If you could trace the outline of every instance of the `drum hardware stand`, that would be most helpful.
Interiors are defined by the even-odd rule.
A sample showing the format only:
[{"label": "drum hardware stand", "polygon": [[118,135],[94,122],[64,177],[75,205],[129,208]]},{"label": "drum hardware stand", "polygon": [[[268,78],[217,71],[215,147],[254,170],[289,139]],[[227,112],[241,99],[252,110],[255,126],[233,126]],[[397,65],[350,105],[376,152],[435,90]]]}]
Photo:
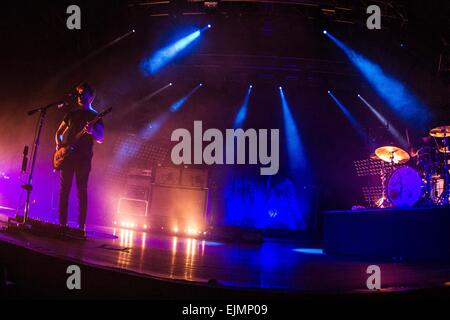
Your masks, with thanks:
[{"label": "drum hardware stand", "polygon": [[[29,215],[30,204],[31,200],[31,195],[33,188],[32,183],[33,179],[33,175],[35,167],[40,140],[46,114],[48,109],[55,107],[61,108],[67,104],[67,102],[62,101],[52,103],[44,107],[34,109],[27,112],[27,115],[30,116],[38,112],[39,112],[39,115],[37,127],[35,134],[33,148],[32,147],[31,163],[30,170],[28,176],[27,183],[21,186],[25,191],[26,189],[27,195],[25,205],[24,213],[23,217],[19,215],[16,215],[15,219],[10,219],[7,224],[10,226],[20,227],[20,226],[28,228],[27,223]],[[24,159],[22,163],[22,170],[24,165],[27,161],[25,151],[24,152]]]},{"label": "drum hardware stand", "polygon": [[387,189],[387,183],[386,185],[387,177],[387,173],[385,167],[385,163],[383,162],[382,170],[381,171],[382,191],[382,197],[378,200],[375,203],[378,208],[388,208],[392,206],[392,205],[388,198],[386,193]]},{"label": "drum hardware stand", "polygon": [[422,206],[432,206],[436,205],[436,203],[434,199],[438,199],[437,179],[435,178],[431,172],[427,172],[423,181],[424,181],[425,185],[425,197],[424,197],[422,202],[421,203]]},{"label": "drum hardware stand", "polygon": [[447,157],[448,151],[448,143],[446,134],[445,133],[443,138],[444,152],[444,163],[443,167],[444,171],[444,184],[443,191],[439,198],[438,203],[440,205],[448,205],[449,203],[449,195],[450,197],[449,188],[449,183],[450,181],[448,163],[448,155]]},{"label": "drum hardware stand", "polygon": [[[438,179],[435,177],[430,178],[432,179],[433,183],[433,191],[432,189],[433,194],[433,198],[431,198],[431,199],[435,198],[433,199],[438,199],[439,201],[439,193],[438,184],[437,186]],[[439,202],[437,200],[437,203],[433,203],[436,204]]]},{"label": "drum hardware stand", "polygon": [[437,179],[434,177],[432,168],[430,168],[430,164],[427,168],[427,166],[422,166],[422,171],[424,172],[423,177],[423,181],[425,185],[425,193],[424,197],[421,202],[421,206],[432,206],[436,205],[436,201],[433,199],[438,199],[438,195],[437,184],[436,186]]}]

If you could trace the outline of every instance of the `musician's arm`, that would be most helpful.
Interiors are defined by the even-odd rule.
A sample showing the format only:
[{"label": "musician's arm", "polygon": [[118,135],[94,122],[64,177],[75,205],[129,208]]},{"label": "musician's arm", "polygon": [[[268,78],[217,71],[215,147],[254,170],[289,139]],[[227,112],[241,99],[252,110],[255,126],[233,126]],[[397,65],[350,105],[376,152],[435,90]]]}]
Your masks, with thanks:
[{"label": "musician's arm", "polygon": [[66,123],[63,121],[62,121],[55,134],[55,141],[57,146],[65,144],[64,143],[64,138],[63,136],[68,127]]}]

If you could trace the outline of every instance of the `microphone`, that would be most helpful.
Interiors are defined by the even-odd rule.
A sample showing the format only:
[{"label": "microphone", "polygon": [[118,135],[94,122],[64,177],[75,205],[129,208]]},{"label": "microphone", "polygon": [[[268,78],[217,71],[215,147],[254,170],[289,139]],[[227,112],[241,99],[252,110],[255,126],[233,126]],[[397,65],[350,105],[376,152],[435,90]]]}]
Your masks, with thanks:
[{"label": "microphone", "polygon": [[42,112],[48,109],[54,107],[58,107],[56,108],[61,109],[64,107],[69,105],[69,102],[65,101],[59,101],[50,104],[44,107],[31,110],[27,112],[27,115],[30,116],[36,113],[37,112]]},{"label": "microphone", "polygon": [[74,99],[78,97],[80,95],[76,92],[70,92],[66,94],[67,97],[71,99]]},{"label": "microphone", "polygon": [[58,109],[62,109],[64,107],[69,105],[69,102],[65,101],[59,101],[61,102],[57,102],[56,105]]},{"label": "microphone", "polygon": [[45,112],[47,109],[57,107],[58,109],[62,109],[64,107],[69,105],[69,102],[64,100],[62,101],[54,102],[44,107],[34,109],[27,112],[27,115],[30,116],[38,112]]}]

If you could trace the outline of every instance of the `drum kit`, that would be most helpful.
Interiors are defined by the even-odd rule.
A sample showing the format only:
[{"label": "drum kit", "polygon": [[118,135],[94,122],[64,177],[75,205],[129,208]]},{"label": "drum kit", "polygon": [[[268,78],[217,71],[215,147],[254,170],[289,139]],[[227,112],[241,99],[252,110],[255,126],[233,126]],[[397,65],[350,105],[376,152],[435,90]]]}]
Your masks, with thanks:
[{"label": "drum kit", "polygon": [[[383,146],[376,149],[374,157],[383,161],[381,176],[383,194],[381,198],[375,203],[378,208],[397,207],[428,206],[444,206],[450,204],[450,176],[449,169],[450,147],[450,126],[441,126],[430,130],[429,137],[435,141],[434,146],[424,146],[415,152],[411,154],[401,148],[394,146]],[[415,164],[407,165],[411,158],[416,158]]]}]

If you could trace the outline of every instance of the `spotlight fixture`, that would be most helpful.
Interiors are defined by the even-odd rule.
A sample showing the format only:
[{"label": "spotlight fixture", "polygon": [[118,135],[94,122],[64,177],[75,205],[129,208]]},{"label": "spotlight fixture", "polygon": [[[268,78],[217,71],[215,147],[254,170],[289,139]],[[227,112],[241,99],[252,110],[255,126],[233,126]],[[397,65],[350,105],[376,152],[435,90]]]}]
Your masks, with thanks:
[{"label": "spotlight fixture", "polygon": [[199,86],[203,86],[203,83],[200,83]]},{"label": "spotlight fixture", "polygon": [[173,84],[174,83],[169,83],[169,86],[172,86]]},{"label": "spotlight fixture", "polygon": [[332,92],[329,90],[326,92],[329,94]]},{"label": "spotlight fixture", "polygon": [[282,88],[283,87],[279,86],[279,90],[282,90]]},{"label": "spotlight fixture", "polygon": [[217,9],[218,5],[218,1],[204,1],[204,8],[208,10],[213,10]]},{"label": "spotlight fixture", "polygon": [[207,27],[210,28],[213,26],[210,24],[208,24]]},{"label": "spotlight fixture", "polygon": [[323,30],[323,34],[326,35],[327,34],[327,30]]},{"label": "spotlight fixture", "polygon": [[250,90],[253,86],[251,85],[249,86]]}]

